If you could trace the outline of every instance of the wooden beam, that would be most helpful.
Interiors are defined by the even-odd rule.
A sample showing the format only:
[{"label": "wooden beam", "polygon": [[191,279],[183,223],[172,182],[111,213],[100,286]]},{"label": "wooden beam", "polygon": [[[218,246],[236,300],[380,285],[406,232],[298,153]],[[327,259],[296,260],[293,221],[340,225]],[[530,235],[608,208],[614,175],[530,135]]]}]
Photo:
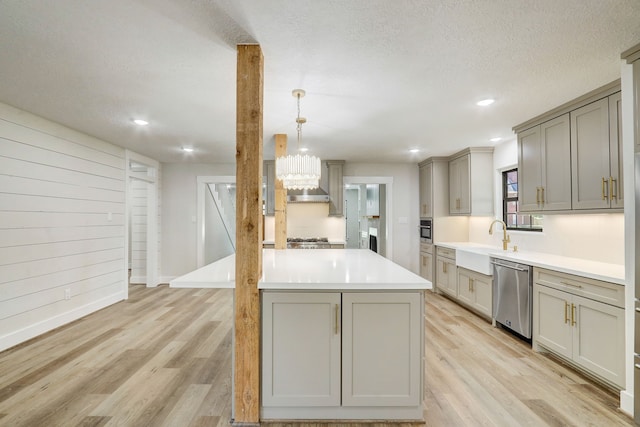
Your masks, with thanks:
[{"label": "wooden beam", "polygon": [[258,424],[260,411],[260,312],[258,282],[262,274],[262,203],[263,136],[263,56],[259,45],[238,45],[237,68],[236,163],[236,235],[235,300],[234,395],[234,424],[245,425]]},{"label": "wooden beam", "polygon": [[[287,208],[287,192],[281,180],[275,179],[275,249],[286,249],[287,229],[286,206]],[[275,155],[276,159],[287,154],[287,134],[275,134]]]}]

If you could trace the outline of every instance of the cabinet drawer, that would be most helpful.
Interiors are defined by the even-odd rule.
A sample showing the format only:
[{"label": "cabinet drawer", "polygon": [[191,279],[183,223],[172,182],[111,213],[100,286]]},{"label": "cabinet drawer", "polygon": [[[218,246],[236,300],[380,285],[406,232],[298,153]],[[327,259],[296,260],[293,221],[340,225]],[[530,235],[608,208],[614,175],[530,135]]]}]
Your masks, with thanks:
[{"label": "cabinet drawer", "polygon": [[426,253],[433,254],[433,246],[432,244],[422,243],[420,245],[420,252]]},{"label": "cabinet drawer", "polygon": [[587,298],[593,300],[598,301],[618,307],[624,308],[624,297],[625,290],[624,286],[583,277],[539,268],[534,268],[534,283],[540,284]]},{"label": "cabinet drawer", "polygon": [[436,248],[437,254],[437,256],[445,257],[450,259],[455,260],[455,251],[456,250],[448,248],[439,246]]}]

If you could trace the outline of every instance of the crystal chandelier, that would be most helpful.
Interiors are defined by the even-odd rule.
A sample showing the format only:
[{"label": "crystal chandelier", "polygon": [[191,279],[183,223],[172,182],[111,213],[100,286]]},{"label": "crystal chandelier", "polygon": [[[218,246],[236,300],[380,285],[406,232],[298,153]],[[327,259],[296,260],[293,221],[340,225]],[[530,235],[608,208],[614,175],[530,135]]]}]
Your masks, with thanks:
[{"label": "crystal chandelier", "polygon": [[[276,173],[277,179],[281,180],[285,189],[304,190],[314,189],[318,187],[321,174],[321,162],[318,157],[305,154],[297,154],[283,156],[276,159]],[[292,95],[297,98],[297,116],[296,120],[297,126],[297,135],[298,151],[300,151],[301,133],[302,124],[306,123],[306,118],[300,116],[300,99],[305,96],[305,91],[301,89],[294,89]]]}]

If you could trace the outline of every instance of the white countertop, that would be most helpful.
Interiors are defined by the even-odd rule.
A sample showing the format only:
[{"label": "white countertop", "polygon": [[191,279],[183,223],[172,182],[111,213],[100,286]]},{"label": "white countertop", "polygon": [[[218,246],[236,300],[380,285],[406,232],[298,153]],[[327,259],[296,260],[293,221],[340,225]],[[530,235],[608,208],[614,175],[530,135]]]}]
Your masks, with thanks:
[{"label": "white countertop", "polygon": [[[502,259],[521,263],[552,270],[622,285],[625,285],[625,270],[624,265],[607,263],[537,252],[520,251],[516,252],[510,251],[504,251],[499,248],[481,244],[477,244],[470,242],[441,242],[434,245],[441,246],[453,249],[460,249],[471,250],[478,248],[489,253],[490,256]],[[490,250],[492,248],[496,250]]]},{"label": "white countertop", "polygon": [[189,273],[174,279],[169,282],[170,287],[181,288],[235,288],[235,254],[233,254]]},{"label": "white countertop", "polygon": [[[291,249],[283,250],[263,249],[263,275],[258,285],[259,289],[306,290],[422,290],[432,288],[432,283],[391,261],[367,249],[319,249],[315,250]],[[235,284],[235,256],[234,254],[171,281],[170,287],[221,288],[233,288]]]}]

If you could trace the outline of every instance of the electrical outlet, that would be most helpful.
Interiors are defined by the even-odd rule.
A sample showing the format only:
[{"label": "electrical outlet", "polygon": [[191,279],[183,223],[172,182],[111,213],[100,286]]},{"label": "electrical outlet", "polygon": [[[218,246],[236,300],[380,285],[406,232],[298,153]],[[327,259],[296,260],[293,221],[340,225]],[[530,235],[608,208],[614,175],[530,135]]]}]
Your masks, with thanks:
[{"label": "electrical outlet", "polygon": [[70,300],[71,297],[70,288],[68,288],[64,290],[64,296],[65,300]]}]

